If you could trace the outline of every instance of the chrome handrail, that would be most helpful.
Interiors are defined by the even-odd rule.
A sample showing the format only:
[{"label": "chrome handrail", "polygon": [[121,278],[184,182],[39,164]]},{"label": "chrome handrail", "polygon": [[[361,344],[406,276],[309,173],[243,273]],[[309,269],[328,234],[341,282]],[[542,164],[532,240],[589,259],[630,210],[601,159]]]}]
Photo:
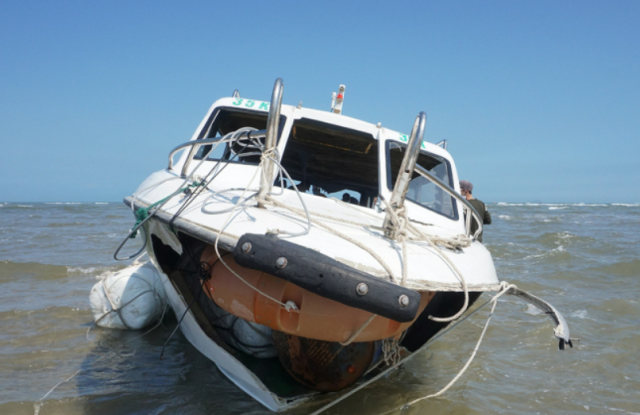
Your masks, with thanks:
[{"label": "chrome handrail", "polygon": [[[473,239],[477,239],[477,237],[483,230],[482,220],[479,214],[469,202],[457,192],[421,166],[417,164],[414,169],[415,171],[427,179],[431,181],[452,197],[461,202],[465,208],[469,210],[479,224],[478,228],[472,237]],[[470,218],[469,216],[465,226],[467,235],[470,236]]]},{"label": "chrome handrail", "polygon": [[[265,152],[269,153],[276,147],[283,93],[283,80],[279,77],[275,82],[270,103],[265,142]],[[266,157],[261,163],[264,163],[262,171],[260,188],[258,196],[258,200],[262,200],[271,190],[273,179],[273,162]]]},{"label": "chrome handrail", "polygon": [[[191,150],[191,154],[195,154],[199,146],[210,144],[228,142],[232,139],[230,138],[225,139],[220,137],[212,137],[212,138],[193,140],[184,143],[179,145],[172,150],[169,155],[169,163],[168,168],[170,171],[173,167],[173,157],[176,153],[184,148],[192,146],[196,146],[192,152]],[[266,137],[266,130],[260,130],[256,131],[249,131],[240,133],[235,139],[236,140],[244,138],[256,138],[258,139]],[[183,175],[185,173],[183,170]],[[185,161],[185,165],[187,164]]]},{"label": "chrome handrail", "polygon": [[[404,155],[400,169],[389,203],[390,208],[396,210],[401,209],[404,203],[411,179],[417,160],[423,140],[427,118],[425,112],[420,112],[415,121],[413,126],[407,148]],[[397,230],[393,224],[391,212],[387,212],[385,216],[383,227],[386,237],[393,239],[397,236]]]}]

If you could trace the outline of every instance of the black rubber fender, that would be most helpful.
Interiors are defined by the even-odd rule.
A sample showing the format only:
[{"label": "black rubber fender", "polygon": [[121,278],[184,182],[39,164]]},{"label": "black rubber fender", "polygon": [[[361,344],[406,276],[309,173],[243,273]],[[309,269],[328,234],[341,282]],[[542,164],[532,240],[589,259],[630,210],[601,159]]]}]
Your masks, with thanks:
[{"label": "black rubber fender", "polygon": [[[371,275],[339,262],[334,259],[319,252],[279,238],[274,235],[244,234],[239,240],[233,253],[235,261],[243,267],[264,272],[285,280],[318,295],[338,302],[348,306],[364,310],[402,323],[411,321],[416,317],[421,298],[418,292]],[[359,294],[357,288],[362,283],[366,284],[366,294]],[[278,267],[277,263],[280,258],[284,258]]]}]

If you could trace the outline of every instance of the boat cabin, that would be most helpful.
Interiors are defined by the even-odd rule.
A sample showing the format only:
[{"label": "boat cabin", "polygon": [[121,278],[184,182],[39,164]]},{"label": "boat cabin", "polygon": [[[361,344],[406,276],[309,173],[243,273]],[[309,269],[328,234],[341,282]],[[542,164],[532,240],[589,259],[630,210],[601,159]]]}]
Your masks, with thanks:
[{"label": "boat cabin", "polygon": [[[377,125],[334,113],[298,107],[281,105],[276,149],[282,166],[290,176],[275,177],[274,187],[282,187],[284,191],[294,191],[294,183],[300,193],[322,198],[332,197],[363,208],[383,210],[384,206],[379,199],[379,195],[389,201],[401,166],[409,136]],[[201,167],[207,171],[209,162],[225,161],[219,175],[223,180],[225,176],[230,183],[244,176],[250,179],[260,162],[270,103],[242,98],[223,98],[214,103],[191,139],[215,139],[247,127],[253,130],[242,139],[229,143],[203,145],[191,152],[185,151],[174,167],[185,174],[193,157],[194,162],[207,158]],[[431,181],[414,171],[406,196],[410,218],[419,223],[436,225],[460,232],[464,231],[462,205]],[[447,151],[440,146],[423,141],[416,163],[452,189],[456,190],[458,181],[454,163]],[[259,141],[252,137],[262,137]]]}]

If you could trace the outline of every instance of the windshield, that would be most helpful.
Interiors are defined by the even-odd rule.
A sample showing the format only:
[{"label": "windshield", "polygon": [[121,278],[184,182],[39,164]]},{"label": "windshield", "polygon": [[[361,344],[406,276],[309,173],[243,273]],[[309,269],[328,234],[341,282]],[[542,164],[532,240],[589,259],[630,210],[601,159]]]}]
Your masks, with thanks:
[{"label": "windshield", "polygon": [[[378,143],[371,134],[309,119],[303,118],[294,122],[282,159],[282,164],[301,191],[308,192],[320,197],[335,197],[348,203],[371,207],[378,192]],[[292,187],[287,179],[283,186]]]},{"label": "windshield", "polygon": [[[227,134],[236,131],[241,128],[248,127],[258,130],[266,130],[268,113],[264,112],[250,111],[237,109],[221,108],[214,111],[203,130],[199,139],[216,137],[221,138]],[[231,162],[237,162],[253,164],[258,164],[260,160],[259,150],[251,146],[246,146],[244,142],[233,145],[228,143],[219,144],[212,152],[212,145],[201,146],[198,151],[195,157],[197,159],[202,159],[203,155],[209,153],[208,160],[227,160]],[[279,136],[280,136],[287,117],[280,116]]]},{"label": "windshield", "polygon": [[[458,216],[455,200],[432,182],[414,171],[409,187],[406,198],[428,209],[452,219],[457,220]],[[443,158],[421,150],[417,162],[417,164],[427,170],[443,182],[453,188],[453,181],[449,162]],[[389,190],[393,190],[407,145],[394,141],[387,141],[387,174]]]}]

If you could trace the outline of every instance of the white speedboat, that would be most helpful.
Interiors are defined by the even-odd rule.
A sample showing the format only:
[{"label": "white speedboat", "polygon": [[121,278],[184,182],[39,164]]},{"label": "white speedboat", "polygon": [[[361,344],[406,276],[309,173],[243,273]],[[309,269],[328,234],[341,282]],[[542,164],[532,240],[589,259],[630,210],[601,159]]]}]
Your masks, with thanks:
[{"label": "white speedboat", "polygon": [[[201,352],[212,360],[231,381],[266,407],[276,412],[296,405],[319,393],[353,390],[388,368],[401,363],[423,347],[436,333],[463,314],[482,292],[508,289],[498,281],[490,252],[476,239],[483,226],[471,235],[471,221],[478,215],[459,193],[457,169],[444,141],[438,145],[423,141],[427,116],[420,112],[409,135],[341,115],[344,87],[334,99],[332,112],[282,105],[283,84],[279,78],[275,84],[270,103],[241,97],[237,92],[214,103],[190,140],[170,152],[167,169],[152,173],[126,201],[139,219],[130,236],[141,231],[150,259],[158,269],[169,300],[185,336]],[[543,307],[553,318],[561,345],[571,340],[563,318],[549,305],[512,287],[507,290]]]}]

